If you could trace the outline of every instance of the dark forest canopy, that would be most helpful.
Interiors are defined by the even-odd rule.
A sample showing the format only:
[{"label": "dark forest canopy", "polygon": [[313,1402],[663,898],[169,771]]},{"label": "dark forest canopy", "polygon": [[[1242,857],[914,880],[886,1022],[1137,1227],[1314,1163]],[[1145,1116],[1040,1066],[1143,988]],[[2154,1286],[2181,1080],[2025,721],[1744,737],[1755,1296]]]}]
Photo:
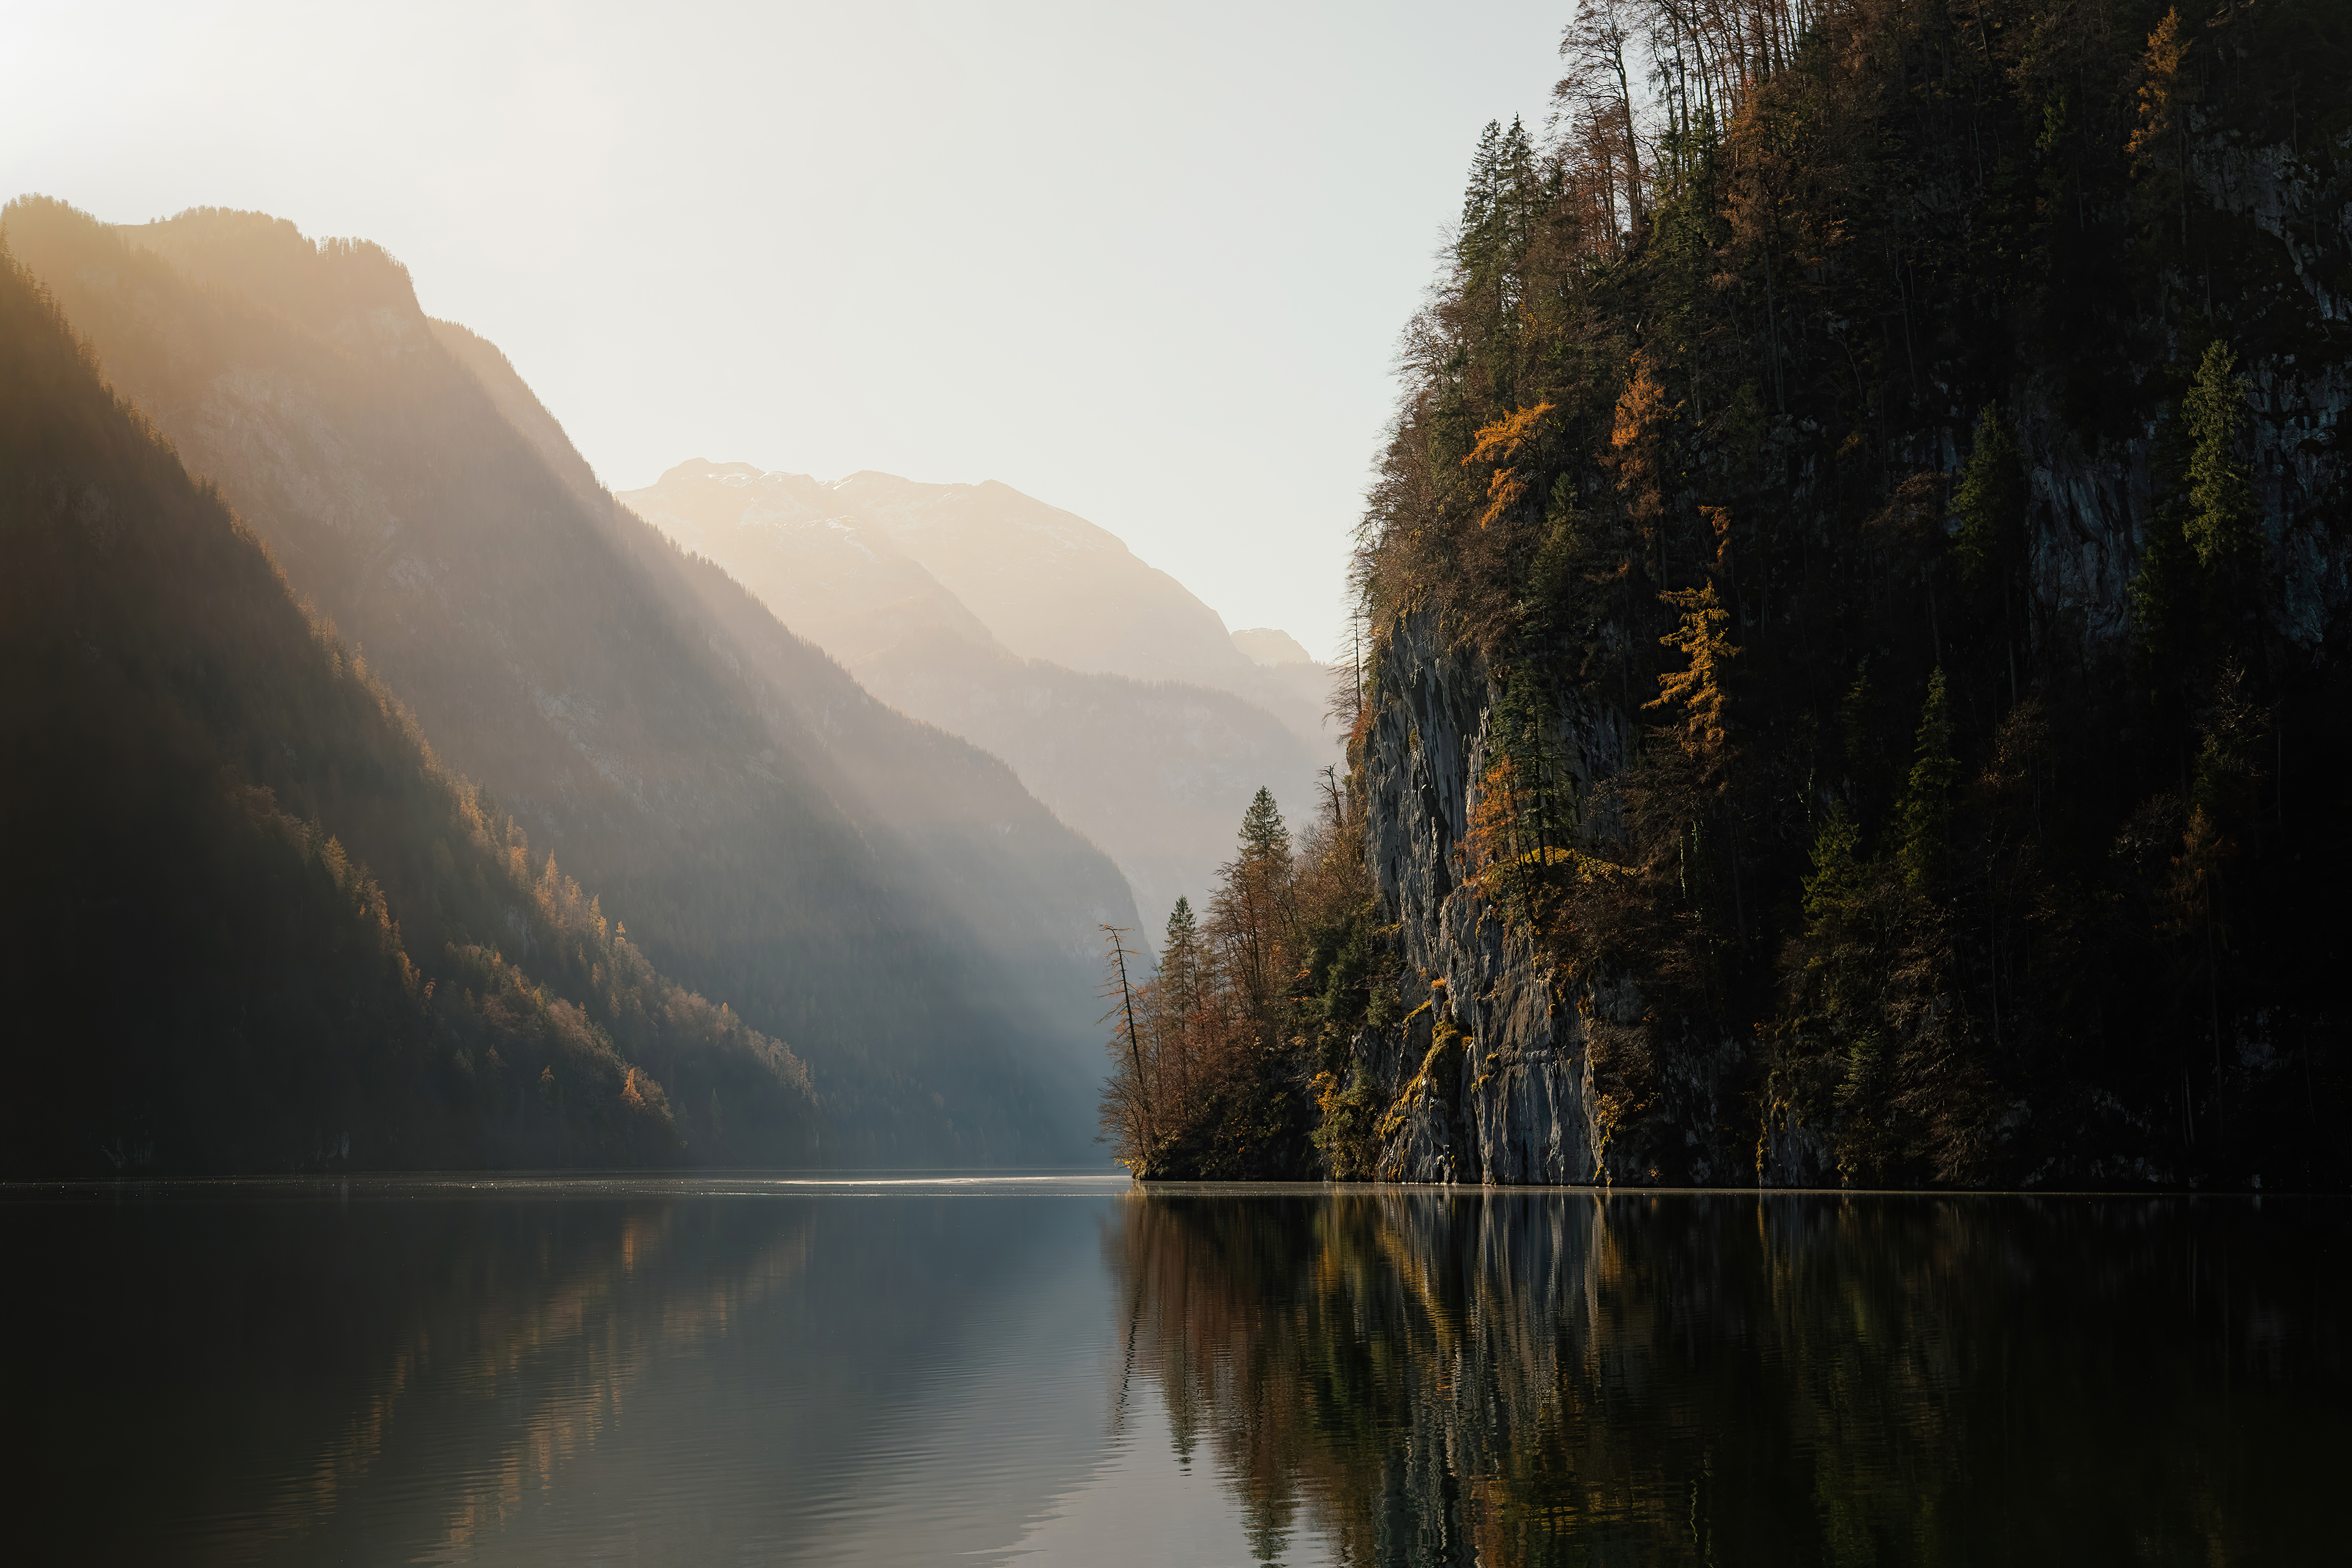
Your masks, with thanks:
[{"label": "dark forest canopy", "polygon": [[[1447,874],[1555,978],[1552,1006],[1579,1016],[1602,1179],[1978,1184],[2040,1181],[2336,1182],[2348,1077],[2337,981],[2347,842],[2345,406],[2352,388],[2352,40],[2341,5],[2305,0],[2236,4],[1591,0],[1566,33],[1556,117],[1545,136],[1493,125],[1479,144],[1447,272],[1402,341],[1402,395],[1356,563],[1371,652],[1350,784],[1376,821],[1409,790],[1465,790],[1467,824]],[[1383,1119],[1482,1071],[1433,973],[1336,1019],[1321,1004],[1341,945],[1302,924],[1281,1041],[1222,1080],[1286,1139],[1280,1174],[1377,1167]],[[1464,777],[1397,771],[1368,742],[1385,724],[1414,757],[1427,679],[1465,660],[1488,694]],[[1426,1065],[1401,1092],[1358,1071],[1386,1008],[1429,1011]],[[1394,964],[1401,911],[1388,885],[1372,923]],[[1133,1149],[1161,1174],[1217,1171]]]}]

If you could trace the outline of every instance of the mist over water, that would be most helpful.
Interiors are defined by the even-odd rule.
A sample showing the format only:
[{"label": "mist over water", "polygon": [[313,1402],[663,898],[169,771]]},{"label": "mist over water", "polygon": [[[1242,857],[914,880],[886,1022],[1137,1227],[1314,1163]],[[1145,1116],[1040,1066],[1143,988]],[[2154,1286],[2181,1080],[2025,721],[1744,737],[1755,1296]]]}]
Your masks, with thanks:
[{"label": "mist over water", "polygon": [[9,1505],[52,1560],[312,1563],[1395,1563],[2313,1561],[2326,1554],[2329,1494],[2352,1454],[2346,1207],[2340,1201],[1404,1192],[1381,1189],[1130,1190],[1121,1178],[426,1180],[15,1189],[4,1203]]}]

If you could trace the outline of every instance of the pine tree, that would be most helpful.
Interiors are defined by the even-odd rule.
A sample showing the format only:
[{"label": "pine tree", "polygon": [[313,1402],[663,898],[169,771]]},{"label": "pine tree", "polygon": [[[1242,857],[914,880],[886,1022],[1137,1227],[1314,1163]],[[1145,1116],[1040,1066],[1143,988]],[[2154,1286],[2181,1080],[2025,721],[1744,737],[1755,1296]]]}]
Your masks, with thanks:
[{"label": "pine tree", "polygon": [[1190,1018],[1202,1010],[1211,981],[1210,958],[1200,934],[1198,921],[1188,897],[1180,896],[1166,923],[1157,978],[1161,1008],[1175,1017]]},{"label": "pine tree", "polygon": [[1953,510],[1962,522],[1953,546],[1969,583],[1979,587],[2006,580],[2015,563],[2029,491],[2019,448],[1996,404],[1987,404],[1977,425],[1974,447],[1953,500]]},{"label": "pine tree", "polygon": [[1811,853],[1812,871],[1802,882],[1802,901],[1810,936],[1822,937],[1830,933],[1859,900],[1864,874],[1859,854],[1861,826],[1843,801],[1834,804],[1818,829]]},{"label": "pine tree", "polygon": [[1269,790],[1261,786],[1245,811],[1239,836],[1244,860],[1251,865],[1287,864],[1290,846],[1288,829]]},{"label": "pine tree", "polygon": [[2159,506],[2142,543],[2140,563],[2130,584],[2129,602],[2136,643],[2159,687],[2164,683],[2162,672],[2179,650],[2179,603],[2183,596],[2186,556],[2190,548],[2183,536],[2179,506]]},{"label": "pine tree", "polygon": [[1483,321],[1480,337],[1507,336],[1512,331],[1525,260],[1543,195],[1533,146],[1518,119],[1507,131],[1495,121],[1484,127],[1474,158],[1454,247],[1462,299],[1473,304]]},{"label": "pine tree", "polygon": [[1465,468],[1484,463],[1494,465],[1489,481],[1487,504],[1477,521],[1482,530],[1510,515],[1529,489],[1521,458],[1526,449],[1539,443],[1544,418],[1554,410],[1554,405],[1545,400],[1527,408],[1513,411],[1477,430],[1472,451],[1461,460]]},{"label": "pine tree", "polygon": [[1699,588],[1662,594],[1659,600],[1682,611],[1679,627],[1659,641],[1682,652],[1688,661],[1685,668],[1659,675],[1660,694],[1644,708],[1683,710],[1681,726],[1662,726],[1654,732],[1675,742],[1675,754],[1647,773],[1648,813],[1656,826],[1672,825],[1681,897],[1689,903],[1702,903],[1714,870],[1728,869],[1735,928],[1744,942],[1747,926],[1738,861],[1738,822],[1729,799],[1734,752],[1727,726],[1725,680],[1730,662],[1742,651],[1728,640],[1729,614],[1721,607],[1713,580]]},{"label": "pine tree", "polygon": [[1922,896],[1932,891],[1939,879],[1950,810],[1950,792],[1958,775],[1945,674],[1939,665],[1932,675],[1916,736],[1915,762],[1902,806],[1899,857],[1906,886]]},{"label": "pine tree", "polygon": [[1271,792],[1261,786],[1245,811],[1240,830],[1238,857],[1221,869],[1221,887],[1212,905],[1212,928],[1239,994],[1237,998],[1265,1045],[1272,1042],[1275,1007],[1285,976],[1283,962],[1290,921],[1290,841],[1286,827]]},{"label": "pine tree", "polygon": [[2192,40],[2184,37],[2179,10],[2170,8],[2148,37],[2138,91],[2139,123],[2127,142],[2135,174],[2142,180],[2148,212],[2178,216],[2179,241],[2184,252],[2187,247],[2188,195],[2186,106],[2197,97],[2197,83],[2184,68]]},{"label": "pine tree", "polygon": [[1482,131],[1474,155],[1455,242],[1455,259],[1465,275],[1475,276],[1484,268],[1496,248],[1503,132],[1498,121],[1489,121]]},{"label": "pine tree", "polygon": [[2200,565],[2207,570],[2243,562],[2260,549],[2261,537],[2252,489],[2237,453],[2246,399],[2247,384],[2236,373],[2235,354],[2219,339],[2208,347],[2183,405],[2183,418],[2191,448],[2188,472],[2189,510],[2182,530]]},{"label": "pine tree", "polygon": [[1219,994],[1214,952],[1202,932],[1189,899],[1180,897],[1167,921],[1157,973],[1140,994],[1148,1017],[1148,1050],[1165,1131],[1184,1127],[1213,1099],[1213,1087],[1223,1067],[1226,1035]]}]

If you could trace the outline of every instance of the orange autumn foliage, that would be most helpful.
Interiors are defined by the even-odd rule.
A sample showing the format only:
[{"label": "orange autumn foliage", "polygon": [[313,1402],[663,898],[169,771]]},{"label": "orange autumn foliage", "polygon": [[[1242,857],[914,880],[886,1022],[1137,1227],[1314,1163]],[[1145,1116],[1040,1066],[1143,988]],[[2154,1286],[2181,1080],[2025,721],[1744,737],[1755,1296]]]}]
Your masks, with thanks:
[{"label": "orange autumn foliage", "polygon": [[1489,481],[1487,504],[1477,521],[1482,531],[1504,515],[1523,498],[1528,487],[1516,464],[1523,448],[1534,438],[1541,422],[1556,406],[1549,402],[1540,402],[1529,407],[1508,412],[1502,418],[1478,429],[1472,452],[1463,458],[1465,468],[1484,462],[1497,465]]}]

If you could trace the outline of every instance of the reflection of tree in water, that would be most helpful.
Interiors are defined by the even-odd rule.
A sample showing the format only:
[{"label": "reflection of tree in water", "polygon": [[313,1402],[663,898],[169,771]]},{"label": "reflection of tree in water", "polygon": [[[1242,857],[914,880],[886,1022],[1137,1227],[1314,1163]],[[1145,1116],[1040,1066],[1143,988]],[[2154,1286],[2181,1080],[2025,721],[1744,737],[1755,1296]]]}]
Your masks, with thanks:
[{"label": "reflection of tree in water", "polygon": [[436,1538],[440,1550],[459,1554],[553,1491],[567,1467],[584,1457],[624,1415],[661,1359],[698,1348],[800,1278],[811,1247],[808,1221],[754,1228],[702,1267],[664,1268],[678,1214],[664,1201],[606,1205],[571,1203],[558,1225],[551,1205],[454,1205],[438,1279],[419,1289],[386,1290],[411,1312],[339,1435],[322,1444],[307,1471],[279,1478],[268,1497],[214,1536],[219,1557],[240,1562],[316,1547],[320,1531],[354,1529],[346,1502],[371,1491],[408,1489],[425,1478],[412,1524]]},{"label": "reflection of tree in water", "polygon": [[2333,1211],[2130,1201],[1384,1193],[1308,1197],[1141,1196],[1129,1204],[1110,1247],[1129,1316],[1131,1369],[1160,1384],[1180,1448],[1205,1439],[1270,1559],[1303,1514],[1347,1563],[1811,1563],[2210,1561],[2324,1549],[2315,1502],[2347,1459],[2344,1220]]}]

